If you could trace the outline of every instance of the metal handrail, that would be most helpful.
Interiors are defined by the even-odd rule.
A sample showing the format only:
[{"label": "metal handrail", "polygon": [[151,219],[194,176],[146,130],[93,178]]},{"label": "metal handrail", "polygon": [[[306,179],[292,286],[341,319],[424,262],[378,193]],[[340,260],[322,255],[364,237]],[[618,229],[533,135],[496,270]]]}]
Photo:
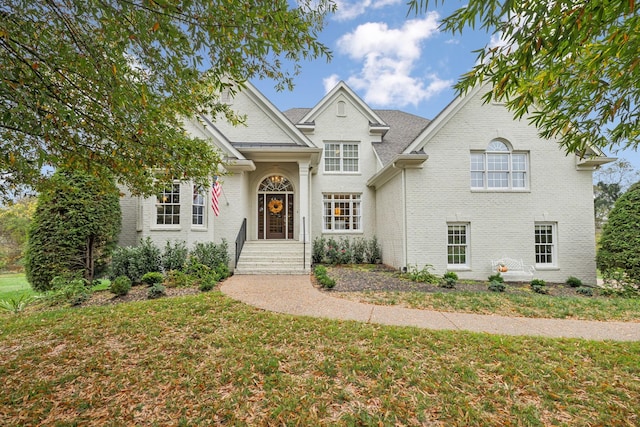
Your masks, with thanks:
[{"label": "metal handrail", "polygon": [[302,219],[303,239],[303,270],[306,270],[306,223],[306,219],[304,216]]},{"label": "metal handrail", "polygon": [[235,248],[236,252],[235,257],[235,265],[237,265],[238,261],[246,239],[246,228],[247,220],[248,219],[244,218],[236,239],[235,244]]}]

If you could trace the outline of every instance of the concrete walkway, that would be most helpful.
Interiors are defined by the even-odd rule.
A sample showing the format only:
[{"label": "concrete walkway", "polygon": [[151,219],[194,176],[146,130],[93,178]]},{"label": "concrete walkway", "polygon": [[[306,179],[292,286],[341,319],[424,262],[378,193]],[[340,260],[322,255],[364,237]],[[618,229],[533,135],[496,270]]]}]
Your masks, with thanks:
[{"label": "concrete walkway", "polygon": [[232,298],[267,311],[290,314],[334,319],[351,320],[388,325],[421,327],[436,330],[462,330],[495,334],[540,336],[558,338],[580,338],[592,340],[640,341],[640,322],[609,322],[510,317],[412,309],[390,306],[382,306],[360,303],[334,297],[313,287],[309,275],[234,275],[221,284],[221,291]]}]

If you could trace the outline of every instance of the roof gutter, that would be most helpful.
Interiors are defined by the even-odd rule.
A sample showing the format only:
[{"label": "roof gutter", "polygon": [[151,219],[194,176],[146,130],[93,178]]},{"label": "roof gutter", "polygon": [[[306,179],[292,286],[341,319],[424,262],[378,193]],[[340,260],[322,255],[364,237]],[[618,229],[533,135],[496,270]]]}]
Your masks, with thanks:
[{"label": "roof gutter", "polygon": [[425,161],[430,157],[426,154],[422,153],[415,153],[413,154],[399,154],[395,156],[391,162],[384,167],[369,179],[366,184],[368,187],[372,187],[377,190],[394,177],[402,170],[407,169],[415,169],[422,168]]}]

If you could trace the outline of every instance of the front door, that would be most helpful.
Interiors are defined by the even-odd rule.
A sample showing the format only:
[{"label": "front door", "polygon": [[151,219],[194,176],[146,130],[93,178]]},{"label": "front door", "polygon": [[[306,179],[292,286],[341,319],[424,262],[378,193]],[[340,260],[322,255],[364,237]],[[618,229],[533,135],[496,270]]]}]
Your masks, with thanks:
[{"label": "front door", "polygon": [[286,178],[278,176],[274,176],[266,179],[262,184],[258,194],[258,239],[293,239],[294,225],[294,197],[291,185]]}]

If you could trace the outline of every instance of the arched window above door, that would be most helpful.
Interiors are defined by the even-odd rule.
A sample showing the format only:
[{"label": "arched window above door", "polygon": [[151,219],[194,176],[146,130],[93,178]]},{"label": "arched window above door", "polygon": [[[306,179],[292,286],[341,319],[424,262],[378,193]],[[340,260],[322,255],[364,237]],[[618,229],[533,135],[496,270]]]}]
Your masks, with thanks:
[{"label": "arched window above door", "polygon": [[261,183],[259,187],[259,192],[294,192],[293,187],[290,181],[285,177],[278,175],[273,175],[264,179]]}]

